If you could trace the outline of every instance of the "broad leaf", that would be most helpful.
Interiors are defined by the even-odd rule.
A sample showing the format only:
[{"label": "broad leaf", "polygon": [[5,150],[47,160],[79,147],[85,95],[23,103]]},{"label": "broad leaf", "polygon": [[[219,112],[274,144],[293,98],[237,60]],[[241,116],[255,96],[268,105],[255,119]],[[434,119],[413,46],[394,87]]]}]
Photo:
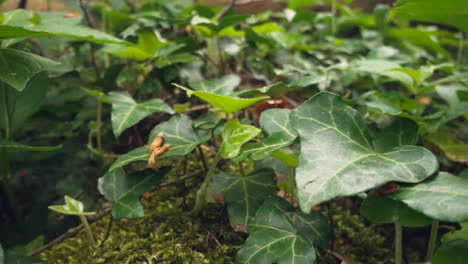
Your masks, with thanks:
[{"label": "broad leaf", "polygon": [[138,60],[144,60],[156,57],[156,52],[160,49],[170,44],[169,42],[165,42],[159,39],[157,35],[152,31],[144,31],[138,34],[138,43],[130,46],[118,45],[109,45],[102,51],[110,53],[116,56],[124,58],[128,58]]},{"label": "broad leaf", "polygon": [[228,122],[225,126],[222,134],[223,136],[223,142],[221,146],[221,153],[224,158],[232,158],[236,157],[239,153],[241,148],[244,143],[252,139],[259,134],[261,130],[253,126],[240,124],[236,118],[235,120]]},{"label": "broad leaf", "polygon": [[0,81],[5,83],[20,91],[24,89],[31,78],[40,72],[50,69],[59,64],[51,60],[29,53],[12,49],[0,49]]},{"label": "broad leaf", "polygon": [[401,68],[401,66],[395,62],[384,60],[362,60],[357,63],[355,70],[363,72],[371,73],[380,75],[388,77],[395,80],[399,81],[404,84],[407,88],[412,89],[414,82],[411,76],[397,69]]},{"label": "broad leaf", "polygon": [[397,221],[403,225],[403,226],[414,227],[424,226],[432,223],[432,219],[410,208],[403,203],[389,198],[385,196],[378,196],[368,195],[364,201],[361,206],[361,214],[370,220],[376,223],[393,223]]},{"label": "broad leaf", "polygon": [[268,99],[270,98],[268,97],[244,98],[235,98],[237,97],[218,95],[213,93],[207,92],[197,91],[193,91],[187,88],[177,84],[172,84],[177,87],[186,91],[188,96],[194,95],[207,102],[219,108],[225,112],[228,113],[234,112],[256,104],[261,101]]},{"label": "broad leaf", "polygon": [[33,23],[31,19],[39,13],[23,10],[14,10],[9,12],[5,13],[5,18],[2,25],[0,25],[0,39],[9,39],[26,38],[52,36],[60,36],[72,38],[89,41],[101,44],[109,43],[126,44],[126,42],[108,34],[92,29],[81,24],[82,17],[65,18],[62,13],[40,13],[39,19]]},{"label": "broad leaf", "polygon": [[158,125],[154,127],[150,133],[149,139],[149,143],[160,133],[162,132],[164,137],[164,144],[170,144],[170,149],[158,158],[163,158],[177,156],[184,156],[189,153],[193,151],[196,147],[209,139],[198,134],[198,132],[193,128],[191,119],[187,116],[182,114],[179,114],[174,116],[169,120]]},{"label": "broad leaf", "polygon": [[434,219],[451,222],[462,222],[468,220],[468,179],[457,177],[445,172],[439,172],[437,175],[417,184],[402,185],[399,189],[390,195],[391,198],[402,202],[414,209]]},{"label": "broad leaf", "polygon": [[246,177],[236,176],[220,171],[213,176],[213,180],[209,186],[210,191],[214,196],[221,193],[224,197],[224,201],[227,206],[230,222],[233,227],[240,225],[247,227],[250,218],[254,216],[256,211],[260,206],[264,200],[275,195],[276,193],[276,185],[273,180],[274,172],[270,169],[261,169],[253,172]]},{"label": "broad leaf", "polygon": [[164,68],[164,67],[178,63],[191,63],[195,62],[200,61],[200,58],[191,54],[187,52],[179,52],[181,53],[172,54],[165,56],[160,57],[155,60],[154,64],[159,68]]},{"label": "broad leaf", "polygon": [[148,150],[148,146],[147,145],[140,147],[120,156],[119,157],[111,166],[108,171],[112,171],[118,168],[120,168],[133,162],[138,161],[147,161],[150,157],[151,153]]},{"label": "broad leaf", "polygon": [[442,244],[442,245],[436,252],[431,262],[433,264],[465,264],[468,257],[468,240],[455,240],[447,243]]},{"label": "broad leaf", "polygon": [[407,145],[413,145],[417,143],[418,137],[418,126],[413,120],[402,118],[400,118],[395,121],[374,139],[373,144],[374,149],[378,152],[385,152],[390,151],[395,148],[400,147]]},{"label": "broad leaf", "polygon": [[8,152],[15,152],[28,151],[37,152],[54,151],[58,150],[62,148],[62,145],[52,147],[48,147],[44,146],[43,147],[39,146],[31,146],[9,141],[0,140],[0,149],[4,149]]},{"label": "broad leaf", "polygon": [[220,95],[230,95],[233,91],[240,83],[241,80],[239,76],[230,74],[217,79],[194,81],[189,82],[189,84],[194,90],[212,93]]},{"label": "broad leaf", "polygon": [[133,173],[128,175],[121,169],[112,170],[105,174],[99,184],[105,198],[110,201],[114,202],[112,209],[112,216],[117,219],[122,218],[136,218],[144,216],[143,208],[138,199],[145,192],[150,190],[155,184],[159,182],[170,169],[169,167],[164,167],[157,171],[150,169]]},{"label": "broad leaf", "polygon": [[328,219],[318,211],[312,211],[308,214],[298,211],[289,211],[288,215],[291,221],[296,226],[297,234],[299,234],[307,240],[312,244],[324,248],[328,248],[331,236],[331,232],[330,227],[328,223]]},{"label": "broad leaf", "polygon": [[434,155],[426,149],[410,145],[394,148],[390,151],[379,153],[373,147],[370,136],[364,121],[357,111],[347,105],[339,96],[327,92],[323,92],[314,96],[292,112],[291,118],[293,126],[298,132],[301,140],[301,152],[297,169],[296,178],[299,202],[303,211],[309,212],[312,206],[339,196],[353,195],[383,184],[390,181],[413,182],[418,182],[428,177],[436,171],[438,164]]},{"label": "broad leaf", "polygon": [[441,130],[441,131],[428,135],[424,139],[425,141],[439,150],[444,154],[444,156],[453,161],[464,163],[468,164],[468,144],[456,138],[454,134],[449,132],[448,130]]},{"label": "broad leaf", "polygon": [[114,92],[109,93],[109,98],[112,102],[112,125],[114,134],[117,138],[125,129],[134,125],[147,116],[154,112],[174,113],[172,109],[165,102],[160,99],[154,99],[147,101],[143,103],[138,103],[133,100],[128,94],[124,93]]},{"label": "broad leaf", "polygon": [[91,215],[95,214],[95,212],[84,212],[84,207],[83,203],[68,196],[65,196],[65,205],[60,205],[50,206],[48,207],[49,209],[63,214],[70,215],[76,215],[80,216]]},{"label": "broad leaf", "polygon": [[293,91],[302,87],[308,86],[310,85],[319,83],[320,79],[314,76],[315,77],[309,76],[303,77],[298,79],[291,83],[287,84],[280,82],[276,83],[260,88],[256,89],[242,90],[234,93],[233,95],[240,96],[249,96],[264,95],[268,95],[273,98],[277,98],[280,94]]},{"label": "broad leaf", "polygon": [[260,119],[260,126],[265,133],[266,138],[259,142],[245,144],[242,149],[242,156],[246,156],[251,154],[253,159],[258,160],[263,159],[271,155],[275,151],[290,145],[297,137],[297,133],[291,126],[289,117],[291,110],[287,109],[269,109],[262,112]]},{"label": "broad leaf", "polygon": [[[255,217],[248,227],[250,235],[243,246],[239,251],[236,257],[236,263],[267,264],[276,263],[280,264],[301,263],[315,263],[316,256],[314,248],[310,241],[302,235],[289,215],[289,211],[286,204],[272,200],[268,200],[258,209]],[[312,224],[314,221],[306,221]]]}]

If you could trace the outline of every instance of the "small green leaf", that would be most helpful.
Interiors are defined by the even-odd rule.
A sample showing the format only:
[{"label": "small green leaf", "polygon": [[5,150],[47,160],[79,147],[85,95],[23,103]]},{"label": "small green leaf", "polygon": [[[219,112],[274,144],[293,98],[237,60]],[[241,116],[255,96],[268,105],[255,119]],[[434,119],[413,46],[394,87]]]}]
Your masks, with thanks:
[{"label": "small green leaf", "polygon": [[83,203],[68,196],[65,196],[65,205],[56,205],[47,207],[49,208],[49,209],[63,214],[70,215],[84,216],[89,215],[93,215],[96,213],[94,212],[84,212],[84,207]]},{"label": "small green leaf", "polygon": [[201,60],[198,57],[186,52],[179,52],[181,53],[172,54],[165,56],[159,57],[154,63],[156,67],[161,68],[167,67],[167,66],[179,63],[193,63]]},{"label": "small green leaf", "polygon": [[177,87],[187,92],[188,96],[194,95],[207,102],[219,108],[227,113],[231,113],[245,108],[256,104],[261,101],[268,99],[270,98],[268,97],[244,98],[239,98],[228,96],[218,95],[213,93],[198,91],[193,91],[187,88],[177,84],[172,84]]},{"label": "small green leaf", "polygon": [[109,93],[109,98],[112,102],[112,125],[114,134],[117,138],[125,129],[134,125],[147,116],[154,112],[163,112],[172,114],[174,113],[172,109],[165,102],[160,99],[154,99],[147,101],[143,103],[138,103],[133,100],[128,94],[124,93],[114,92]]},{"label": "small green leaf", "polygon": [[417,184],[413,184],[401,185],[399,189],[388,196],[391,198],[400,201],[404,203],[413,209],[418,211],[434,219],[451,222],[462,222],[468,220],[468,179],[461,178],[445,172],[439,172],[437,175]]},{"label": "small green leaf", "polygon": [[395,80],[399,81],[405,85],[411,92],[414,84],[413,78],[411,76],[404,72],[395,69],[403,68],[400,65],[394,62],[385,60],[362,60],[357,62],[355,70],[363,72],[371,73],[380,75],[388,77]]},{"label": "small green leaf", "polygon": [[241,80],[239,76],[231,74],[217,79],[194,81],[189,82],[189,84],[194,90],[199,91],[211,93],[221,95],[230,95],[233,91],[240,83]]},{"label": "small green leaf", "polygon": [[157,158],[164,158],[178,156],[184,156],[189,153],[193,151],[196,147],[209,139],[201,136],[198,133],[193,127],[191,119],[187,116],[183,114],[179,114],[174,116],[169,120],[158,125],[154,127],[150,133],[149,139],[149,143],[160,133],[162,133],[164,137],[164,144],[170,144],[169,150],[159,157]]},{"label": "small green leaf", "polygon": [[300,81],[305,81],[304,79],[298,80],[296,85],[295,83],[287,85],[282,82],[275,83],[261,88],[256,89],[242,90],[234,93],[233,95],[240,96],[249,96],[264,95],[266,94],[274,98],[278,97],[281,93],[289,92],[302,87],[306,86],[308,85],[301,85],[303,84],[307,84],[309,85],[313,83],[317,83],[320,79],[314,77],[315,81],[309,81],[309,79],[307,83],[300,83]]},{"label": "small green leaf", "polygon": [[295,154],[291,153],[287,153],[281,150],[277,150],[271,154],[271,156],[283,162],[289,167],[297,167],[298,163],[298,158]]},{"label": "small green leaf", "polygon": [[259,134],[261,130],[253,126],[240,124],[237,119],[227,123],[223,131],[223,142],[221,146],[221,153],[224,158],[233,158],[238,155],[243,144],[252,139]]},{"label": "small green leaf", "polygon": [[424,141],[435,147],[436,149],[441,151],[444,155],[446,157],[450,160],[463,163],[468,164],[468,144],[456,138],[454,134],[447,130],[443,129],[433,134],[430,134],[424,137]]},{"label": "small green leaf", "polygon": [[140,147],[120,156],[119,157],[111,166],[109,169],[109,172],[122,167],[136,161],[147,161],[150,157],[151,154],[148,150],[148,146],[146,145],[141,147]]},{"label": "small green leaf", "polygon": [[468,240],[455,240],[447,243],[442,244],[442,246],[437,250],[431,263],[434,264],[465,264],[468,257]]},{"label": "small green leaf", "polygon": [[227,206],[230,222],[232,226],[241,225],[247,227],[249,220],[254,216],[256,211],[260,206],[264,200],[275,195],[276,193],[276,185],[273,180],[274,172],[270,169],[261,169],[253,172],[246,177],[236,176],[220,171],[213,176],[213,180],[209,186],[210,192],[215,195],[221,193],[224,197],[224,201]]},{"label": "small green leaf", "polygon": [[424,148],[408,145],[400,147],[391,148],[391,151],[379,152],[374,149],[369,132],[363,120],[358,112],[347,105],[339,96],[327,92],[323,92],[314,96],[292,112],[291,118],[292,124],[299,134],[301,142],[301,152],[296,173],[296,180],[298,188],[298,196],[301,209],[305,212],[309,212],[313,206],[336,197],[353,195],[381,185],[389,181],[418,182],[432,175],[438,168],[437,160],[433,154]]},{"label": "small green leaf", "polygon": [[43,57],[17,50],[11,49],[0,49],[0,81],[5,83],[20,91],[24,89],[31,78],[40,72],[50,69],[58,65],[58,63]]},{"label": "small green leaf", "polygon": [[149,59],[155,57],[157,51],[165,46],[169,45],[169,42],[165,42],[159,39],[155,32],[151,31],[144,31],[138,34],[138,43],[131,46],[117,45],[108,45],[104,50],[104,52],[107,52],[119,57],[132,59],[139,60],[144,60]]},{"label": "small green leaf", "polygon": [[432,219],[412,209],[403,203],[389,198],[384,196],[379,197],[379,196],[368,195],[364,201],[361,206],[361,214],[370,220],[376,223],[393,223],[397,221],[403,225],[403,226],[414,227],[424,226],[432,223],[434,221]]},{"label": "small green leaf", "polygon": [[441,241],[442,243],[446,243],[450,241],[457,240],[468,240],[468,227],[466,222],[461,224],[462,229],[446,233],[441,237]]},{"label": "small green leaf", "polygon": [[150,190],[155,184],[159,182],[170,169],[170,167],[164,167],[157,171],[151,169],[135,172],[129,175],[126,174],[121,168],[110,171],[103,176],[102,180],[100,180],[100,186],[104,196],[108,200],[114,202],[112,209],[112,216],[117,219],[122,218],[136,218],[144,216],[143,208],[138,199],[145,192]]},{"label": "small green leaf", "polygon": [[37,152],[54,151],[58,150],[62,148],[62,145],[51,147],[30,146],[14,142],[8,141],[4,141],[0,140],[0,149],[4,149],[9,152],[15,152],[28,151]]}]

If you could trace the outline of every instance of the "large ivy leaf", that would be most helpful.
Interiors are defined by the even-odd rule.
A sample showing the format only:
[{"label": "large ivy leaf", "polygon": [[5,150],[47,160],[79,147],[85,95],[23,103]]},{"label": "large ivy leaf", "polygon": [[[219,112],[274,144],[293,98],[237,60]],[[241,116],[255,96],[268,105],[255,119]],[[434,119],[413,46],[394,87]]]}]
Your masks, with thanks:
[{"label": "large ivy leaf", "polygon": [[406,19],[444,24],[456,27],[464,31],[468,32],[468,3],[464,1],[454,0],[439,1],[437,0],[400,0],[393,4],[397,6],[394,10],[395,16]]},{"label": "large ivy leaf", "polygon": [[49,208],[49,209],[63,214],[70,215],[76,215],[80,216],[93,215],[96,213],[94,212],[84,212],[84,207],[83,203],[68,196],[65,196],[65,205],[56,205],[47,207]]},{"label": "large ivy leaf", "polygon": [[148,146],[146,145],[141,147],[140,147],[128,152],[128,153],[122,155],[118,157],[116,161],[113,163],[109,169],[109,171],[112,171],[118,168],[120,168],[133,162],[138,161],[147,161],[150,157],[151,153],[148,150]]},{"label": "large ivy leaf", "polygon": [[418,137],[418,126],[413,120],[402,118],[400,118],[395,121],[387,128],[374,139],[373,144],[374,149],[378,152],[385,152],[390,151],[395,148],[400,147],[407,145],[413,145],[417,143]]},{"label": "large ivy leaf", "polygon": [[468,257],[468,240],[455,240],[447,243],[442,244],[442,245],[436,252],[431,262],[433,264],[465,264]]},{"label": "large ivy leaf", "polygon": [[452,222],[462,222],[468,220],[468,180],[460,177],[455,176],[445,172],[439,172],[437,175],[417,184],[401,185],[399,189],[390,195],[391,198],[402,202],[414,209],[434,219]]},{"label": "large ivy leaf", "polygon": [[81,24],[82,17],[69,18],[65,18],[62,13],[39,13],[23,10],[14,10],[6,13],[2,25],[0,25],[0,39],[9,39],[26,38],[52,36],[60,36],[83,40],[89,41],[101,44],[109,43],[122,44],[128,44],[127,42],[105,33],[92,29]]},{"label": "large ivy leaf", "polygon": [[453,161],[460,162],[468,164],[468,144],[456,138],[453,133],[445,130],[441,130],[433,134],[430,134],[424,137],[424,142],[425,141],[439,150],[444,154],[444,156]]},{"label": "large ivy leaf", "polygon": [[169,120],[158,125],[154,127],[150,133],[149,139],[149,143],[160,133],[162,132],[164,137],[164,143],[171,145],[168,151],[159,157],[157,158],[163,158],[177,156],[184,156],[189,153],[193,151],[196,147],[209,139],[209,138],[199,135],[197,131],[193,128],[191,120],[187,115],[179,114],[174,116]]},{"label": "large ivy leaf", "polygon": [[224,128],[222,135],[223,135],[223,142],[221,146],[221,153],[224,158],[232,158],[236,157],[239,153],[241,148],[244,143],[252,139],[259,134],[261,130],[253,126],[240,124],[238,120],[236,119],[227,123]]},{"label": "large ivy leaf", "polygon": [[114,135],[118,137],[125,129],[134,125],[147,116],[154,112],[164,112],[172,114],[174,113],[171,107],[164,102],[160,99],[154,99],[147,101],[143,103],[138,103],[134,101],[132,97],[125,93],[115,92],[109,93],[109,98],[112,102],[112,116],[111,116]]},{"label": "large ivy leaf", "polygon": [[197,91],[200,91],[212,93],[220,95],[230,95],[236,87],[240,84],[241,80],[239,76],[230,74],[217,79],[206,80],[194,81],[189,82],[190,87]]},{"label": "large ivy leaf", "polygon": [[20,91],[24,89],[31,78],[40,72],[50,69],[59,64],[46,58],[22,51],[11,49],[0,49],[0,81],[5,83]]},{"label": "large ivy leaf", "polygon": [[187,88],[177,84],[172,84],[177,87],[186,91],[188,96],[194,95],[207,102],[221,109],[227,113],[231,113],[245,108],[264,100],[269,99],[269,97],[244,98],[238,98],[230,96],[219,95],[214,93],[199,91],[193,91]]},{"label": "large ivy leaf", "polygon": [[364,121],[356,110],[346,105],[344,101],[337,95],[326,92],[322,92],[314,96],[291,113],[291,120],[294,128],[298,131],[301,142],[301,152],[297,169],[296,178],[299,202],[303,211],[309,212],[312,206],[339,196],[353,195],[383,184],[390,181],[418,182],[428,177],[436,171],[438,164],[434,155],[426,149],[410,145],[394,148],[390,151],[379,153],[373,148],[370,136]]},{"label": "large ivy leaf", "polygon": [[[236,257],[236,263],[268,264],[275,263],[281,264],[300,263],[315,263],[316,256],[313,245],[305,236],[304,230],[301,232],[290,217],[290,208],[280,201],[270,200],[266,201],[257,211],[256,216],[248,226],[250,235],[243,246],[239,251]],[[317,220],[306,219],[309,224],[314,225]],[[311,226],[306,225],[302,225],[303,228]]]},{"label": "large ivy leaf", "polygon": [[391,199],[385,196],[378,196],[368,195],[364,201],[361,206],[361,214],[371,221],[378,223],[393,223],[397,221],[405,226],[411,227],[415,227],[424,226],[432,223],[432,219],[412,209],[405,204],[401,202]]},{"label": "large ivy leaf", "polygon": [[250,218],[254,216],[256,211],[266,198],[274,196],[276,193],[276,185],[273,180],[274,172],[270,169],[262,169],[253,172],[245,177],[236,176],[220,171],[213,176],[213,179],[209,187],[211,193],[214,195],[221,193],[224,197],[224,201],[227,205],[230,222],[233,227],[240,225],[247,227]]},{"label": "large ivy leaf", "polygon": [[271,155],[275,151],[290,145],[297,137],[297,133],[291,125],[289,115],[290,117],[291,110],[287,109],[269,109],[262,112],[259,123],[266,136],[266,137],[263,141],[245,144],[242,149],[242,156],[246,157],[246,156],[251,154],[253,159],[258,160],[266,158]]},{"label": "large ivy leaf", "polygon": [[101,190],[105,198],[110,201],[114,202],[112,209],[112,216],[117,219],[122,218],[136,218],[144,216],[143,208],[138,199],[145,192],[150,190],[155,184],[159,182],[170,169],[170,167],[164,167],[157,171],[150,169],[148,169],[127,175],[121,168],[110,171],[104,175],[99,184]]},{"label": "large ivy leaf", "polygon": [[0,149],[4,149],[8,152],[9,152],[31,151],[36,152],[55,151],[61,149],[62,145],[52,147],[42,146],[31,146],[9,141],[0,140]]}]

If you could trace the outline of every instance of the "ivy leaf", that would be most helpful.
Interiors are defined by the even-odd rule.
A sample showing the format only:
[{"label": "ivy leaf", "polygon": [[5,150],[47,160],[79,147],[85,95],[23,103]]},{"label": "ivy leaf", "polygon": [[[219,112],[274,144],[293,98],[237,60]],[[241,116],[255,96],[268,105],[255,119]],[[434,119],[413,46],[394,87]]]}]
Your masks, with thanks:
[{"label": "ivy leaf", "polygon": [[371,60],[364,60],[357,62],[355,70],[370,73],[388,77],[395,80],[399,81],[407,87],[411,92],[413,88],[414,82],[412,77],[408,74],[400,70],[397,70],[403,68],[398,64],[394,62],[385,60],[378,60],[375,59]]},{"label": "ivy leaf", "polygon": [[403,203],[389,198],[385,196],[378,196],[368,195],[364,201],[361,206],[361,214],[370,220],[376,223],[393,223],[397,221],[405,226],[411,227],[415,227],[424,226],[432,223],[432,219],[412,209]]},{"label": "ivy leaf", "polygon": [[437,175],[417,184],[410,184],[401,186],[398,190],[389,195],[390,198],[400,201],[412,208],[434,219],[451,222],[462,222],[468,220],[468,180],[445,172],[439,172]]},{"label": "ivy leaf", "polygon": [[147,161],[150,157],[151,153],[148,150],[148,146],[146,145],[141,147],[140,147],[128,152],[128,153],[122,155],[118,157],[118,159],[113,163],[109,169],[109,172],[122,167],[136,161]]},{"label": "ivy leaf", "polygon": [[450,160],[463,163],[468,164],[468,144],[456,138],[453,133],[445,130],[441,130],[433,134],[429,134],[428,136],[424,137],[424,141],[428,143],[436,148],[441,151],[444,155],[446,157]]},{"label": "ivy leaf", "polygon": [[116,138],[125,130],[125,129],[134,125],[147,116],[154,112],[163,112],[172,114],[174,113],[172,109],[165,102],[160,99],[153,99],[143,103],[138,103],[133,100],[127,93],[113,92],[109,93],[109,98],[112,102],[112,117],[111,115],[113,131]]},{"label": "ivy leaf", "polygon": [[224,197],[224,201],[227,205],[231,226],[242,225],[247,227],[249,220],[254,216],[256,211],[266,198],[274,196],[276,193],[276,185],[273,180],[274,172],[270,169],[262,169],[253,172],[245,177],[236,176],[220,171],[213,176],[213,179],[210,185],[210,192],[214,194],[222,193]]},{"label": "ivy leaf", "polygon": [[270,97],[243,98],[236,98],[236,97],[220,95],[208,92],[198,91],[193,91],[187,88],[177,84],[172,84],[177,87],[187,92],[188,96],[194,95],[207,102],[219,108],[227,113],[231,113],[245,108],[256,104],[261,101],[268,99]]},{"label": "ivy leaf", "polygon": [[297,130],[301,141],[301,152],[297,169],[296,178],[300,207],[305,212],[309,212],[312,206],[339,196],[347,196],[356,194],[378,186],[390,181],[418,182],[432,175],[438,168],[437,160],[431,152],[423,148],[410,145],[394,148],[390,151],[380,153],[373,148],[370,136],[364,121],[356,110],[346,105],[344,101],[337,95],[326,92],[322,92],[314,96],[292,112],[291,118],[293,127]]},{"label": "ivy leaf", "polygon": [[442,245],[436,252],[431,262],[433,264],[465,264],[468,257],[468,240],[455,240],[447,243],[442,244]]},{"label": "ivy leaf", "polygon": [[118,45],[119,44],[109,45],[102,51],[110,53],[116,56],[124,58],[128,58],[138,60],[144,60],[153,58],[158,50],[170,44],[169,42],[165,42],[159,39],[155,32],[151,31],[144,31],[138,34],[138,43],[130,46]]},{"label": "ivy leaf", "polygon": [[20,91],[24,89],[31,78],[40,72],[50,69],[58,65],[58,63],[43,57],[17,50],[11,49],[0,49],[0,81],[5,83]]},{"label": "ivy leaf", "polygon": [[62,148],[62,145],[52,147],[38,146],[31,146],[9,141],[0,140],[0,149],[4,149],[9,152],[31,151],[37,152],[54,151],[58,150]]},{"label": "ivy leaf", "polygon": [[259,122],[260,126],[267,136],[262,142],[246,143],[242,149],[242,156],[246,156],[252,154],[252,159],[257,160],[264,159],[271,155],[275,151],[290,145],[297,137],[297,133],[293,128],[290,122],[290,117],[291,110],[287,109],[269,109],[262,112]]},{"label": "ivy leaf", "polygon": [[108,200],[114,202],[112,209],[112,216],[117,219],[122,218],[136,218],[144,216],[143,208],[138,199],[145,192],[150,190],[155,184],[159,182],[170,169],[170,167],[164,167],[157,171],[151,169],[135,172],[129,175],[126,174],[121,168],[112,170],[105,174],[99,184],[104,197]]},{"label": "ivy leaf", "polygon": [[199,91],[207,92],[220,95],[230,95],[235,88],[239,85],[241,80],[239,76],[230,74],[217,79],[194,81],[189,82],[189,84],[194,90]]},{"label": "ivy leaf", "polygon": [[331,231],[328,223],[328,219],[318,211],[312,211],[308,214],[301,212],[297,212],[289,211],[288,215],[292,222],[295,224],[298,235],[299,234],[306,239],[312,244],[324,248],[328,248],[331,235]]},{"label": "ivy leaf", "polygon": [[65,196],[65,205],[56,205],[47,207],[49,208],[49,209],[63,214],[70,215],[84,216],[89,215],[93,215],[96,213],[94,212],[84,212],[84,207],[83,203],[68,196]]},{"label": "ivy leaf", "polygon": [[244,143],[252,139],[259,134],[261,130],[253,126],[240,124],[237,119],[231,121],[226,124],[223,133],[223,142],[221,146],[221,153],[224,158],[232,158],[236,157],[239,153],[241,148]]},{"label": "ivy leaf", "polygon": [[394,148],[401,147],[407,145],[413,145],[417,143],[418,137],[418,126],[413,120],[402,118],[400,118],[395,121],[387,128],[374,139],[373,144],[375,151],[380,152],[385,152],[393,150]]},{"label": "ivy leaf", "polygon": [[174,116],[169,120],[158,125],[154,127],[150,133],[149,139],[149,143],[160,133],[162,132],[164,137],[164,144],[169,144],[171,145],[167,152],[166,152],[157,158],[164,158],[178,156],[184,156],[189,153],[193,151],[196,147],[209,139],[209,138],[200,136],[197,131],[193,128],[192,121],[189,117],[183,114],[179,114]]},{"label": "ivy leaf", "polygon": [[300,233],[289,216],[287,205],[282,204],[277,201],[269,199],[258,209],[255,217],[248,227],[250,235],[243,246],[239,251],[236,257],[236,263],[245,264],[265,264],[276,263],[280,264],[301,263],[315,263],[316,256],[313,245],[304,237]]}]

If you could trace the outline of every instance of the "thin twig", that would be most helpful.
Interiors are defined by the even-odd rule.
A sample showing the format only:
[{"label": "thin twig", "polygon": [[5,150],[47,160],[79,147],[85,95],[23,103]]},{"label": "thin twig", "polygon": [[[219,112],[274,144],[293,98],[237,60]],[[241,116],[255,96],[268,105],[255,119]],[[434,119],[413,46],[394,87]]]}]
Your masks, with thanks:
[{"label": "thin twig", "polygon": [[107,230],[104,238],[101,242],[99,246],[100,247],[102,247],[103,246],[105,242],[108,238],[109,237],[112,226],[113,221],[113,217],[111,216],[110,215],[110,219],[109,221]]},{"label": "thin twig", "polygon": [[203,153],[203,151],[200,145],[198,145],[198,148],[197,146],[202,162],[205,172],[208,172],[208,167],[206,162],[205,157]]},{"label": "thin twig", "polygon": [[219,15],[218,20],[219,21],[221,21],[224,16],[230,11],[233,9],[236,4],[236,0],[232,0],[230,4],[227,8],[223,10],[221,14]]},{"label": "thin twig", "polygon": [[[25,255],[30,257],[41,253],[51,248],[76,235],[83,229],[83,225],[80,225],[70,229],[65,233],[57,238],[35,250],[28,253]],[[174,185],[182,182],[190,178],[195,177],[203,173],[205,170],[197,170],[178,179],[160,184],[151,189],[150,192],[153,192],[164,187]],[[111,207],[103,209],[100,213],[94,215],[87,218],[88,223],[91,224],[103,218],[111,213]]]},{"label": "thin twig", "polygon": [[208,109],[211,106],[208,104],[202,104],[204,105],[199,105],[189,108],[184,112],[189,113],[202,110]]}]

